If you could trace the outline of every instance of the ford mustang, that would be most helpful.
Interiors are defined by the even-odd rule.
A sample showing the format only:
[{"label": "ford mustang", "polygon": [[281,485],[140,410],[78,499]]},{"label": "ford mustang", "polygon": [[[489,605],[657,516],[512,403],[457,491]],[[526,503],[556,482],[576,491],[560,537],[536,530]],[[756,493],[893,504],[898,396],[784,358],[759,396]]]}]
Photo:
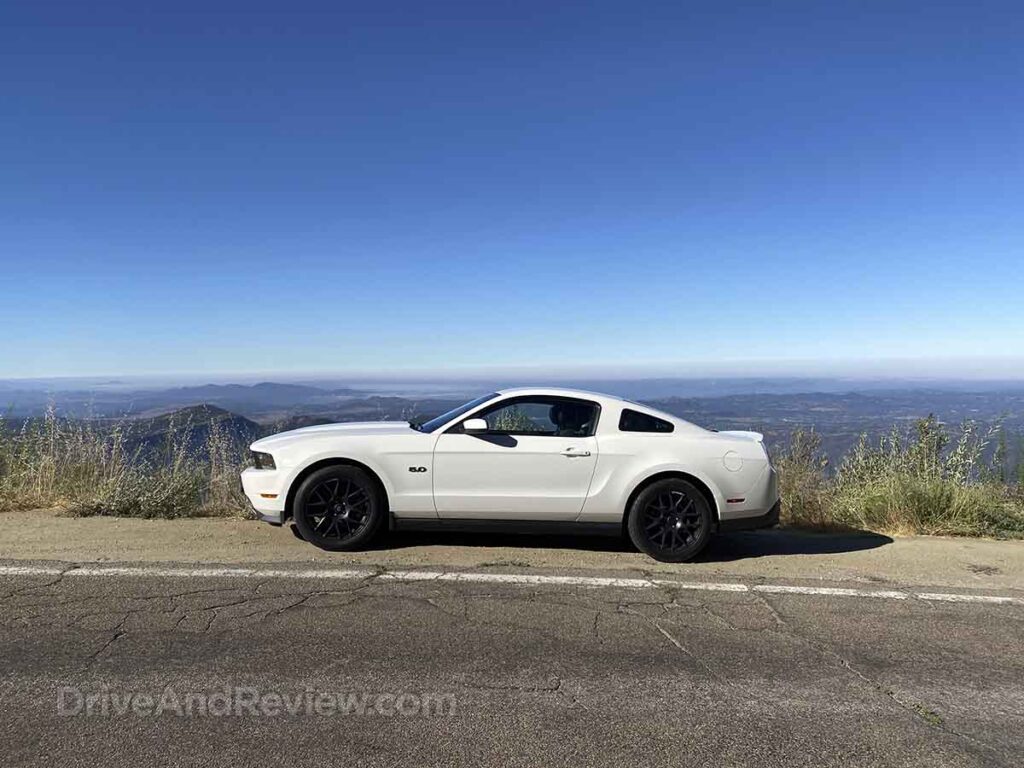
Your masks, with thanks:
[{"label": "ford mustang", "polygon": [[693,558],[716,532],[767,527],[778,523],[780,501],[775,473],[760,433],[709,431],[674,416],[615,397],[567,389],[533,388],[508,390],[483,396],[424,423],[386,421],[319,425],[273,435],[252,443],[252,465],[242,473],[243,490],[261,519],[279,525],[291,520],[299,536],[324,550],[350,550],[363,547],[386,529],[517,527],[582,531],[599,527],[628,535],[637,548],[659,561],[680,562]]}]

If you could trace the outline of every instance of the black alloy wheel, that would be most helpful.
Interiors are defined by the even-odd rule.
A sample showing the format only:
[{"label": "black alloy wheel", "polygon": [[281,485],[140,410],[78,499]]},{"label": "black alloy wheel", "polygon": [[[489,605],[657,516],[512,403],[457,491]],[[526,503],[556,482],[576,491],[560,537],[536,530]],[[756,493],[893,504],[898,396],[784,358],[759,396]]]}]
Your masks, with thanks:
[{"label": "black alloy wheel", "polygon": [[630,537],[637,548],[659,561],[670,562],[683,562],[691,559],[703,549],[711,536],[711,521],[710,506],[702,493],[692,484],[682,479],[670,478],[653,483],[638,494],[629,512],[628,527]]},{"label": "black alloy wheel", "polygon": [[314,472],[303,481],[294,499],[294,521],[302,538],[323,549],[337,551],[356,549],[368,543],[379,529],[384,516],[382,495],[375,479],[359,468],[348,466],[331,466]]}]

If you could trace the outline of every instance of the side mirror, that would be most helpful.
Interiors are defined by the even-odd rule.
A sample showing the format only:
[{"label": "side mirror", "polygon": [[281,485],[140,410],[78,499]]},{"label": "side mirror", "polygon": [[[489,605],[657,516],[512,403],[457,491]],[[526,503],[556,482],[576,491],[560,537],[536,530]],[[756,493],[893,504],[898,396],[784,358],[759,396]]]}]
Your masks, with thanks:
[{"label": "side mirror", "polygon": [[482,434],[488,432],[488,425],[485,419],[479,418],[471,418],[463,422],[462,425],[463,432],[467,434]]}]

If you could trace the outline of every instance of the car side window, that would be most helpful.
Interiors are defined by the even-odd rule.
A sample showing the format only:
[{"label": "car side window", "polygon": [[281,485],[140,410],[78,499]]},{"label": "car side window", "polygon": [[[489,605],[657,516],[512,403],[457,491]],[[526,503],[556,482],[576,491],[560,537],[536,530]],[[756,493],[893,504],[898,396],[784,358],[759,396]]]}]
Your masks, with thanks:
[{"label": "car side window", "polygon": [[620,416],[619,430],[625,432],[669,433],[674,431],[674,424],[651,415],[629,409],[623,409]]},{"label": "car side window", "polygon": [[596,426],[598,411],[596,404],[567,398],[547,398],[540,397],[519,399],[499,404],[475,416],[487,420],[489,434],[493,434],[568,437],[584,437],[592,435]]}]

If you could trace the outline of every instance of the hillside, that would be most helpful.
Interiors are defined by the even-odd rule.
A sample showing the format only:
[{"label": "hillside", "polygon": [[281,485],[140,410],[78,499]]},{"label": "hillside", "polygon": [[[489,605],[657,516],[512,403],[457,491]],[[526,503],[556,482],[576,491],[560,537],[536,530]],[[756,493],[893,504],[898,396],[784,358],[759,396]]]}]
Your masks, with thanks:
[{"label": "hillside", "polygon": [[267,431],[260,424],[218,407],[206,404],[191,406],[153,417],[132,420],[125,425],[121,421],[107,420],[99,423],[107,429],[124,428],[126,449],[132,453],[138,451],[146,455],[158,455],[169,450],[172,445],[179,446],[194,455],[206,459],[210,444],[220,439],[226,449],[234,453],[244,452],[250,443],[264,435]]}]

